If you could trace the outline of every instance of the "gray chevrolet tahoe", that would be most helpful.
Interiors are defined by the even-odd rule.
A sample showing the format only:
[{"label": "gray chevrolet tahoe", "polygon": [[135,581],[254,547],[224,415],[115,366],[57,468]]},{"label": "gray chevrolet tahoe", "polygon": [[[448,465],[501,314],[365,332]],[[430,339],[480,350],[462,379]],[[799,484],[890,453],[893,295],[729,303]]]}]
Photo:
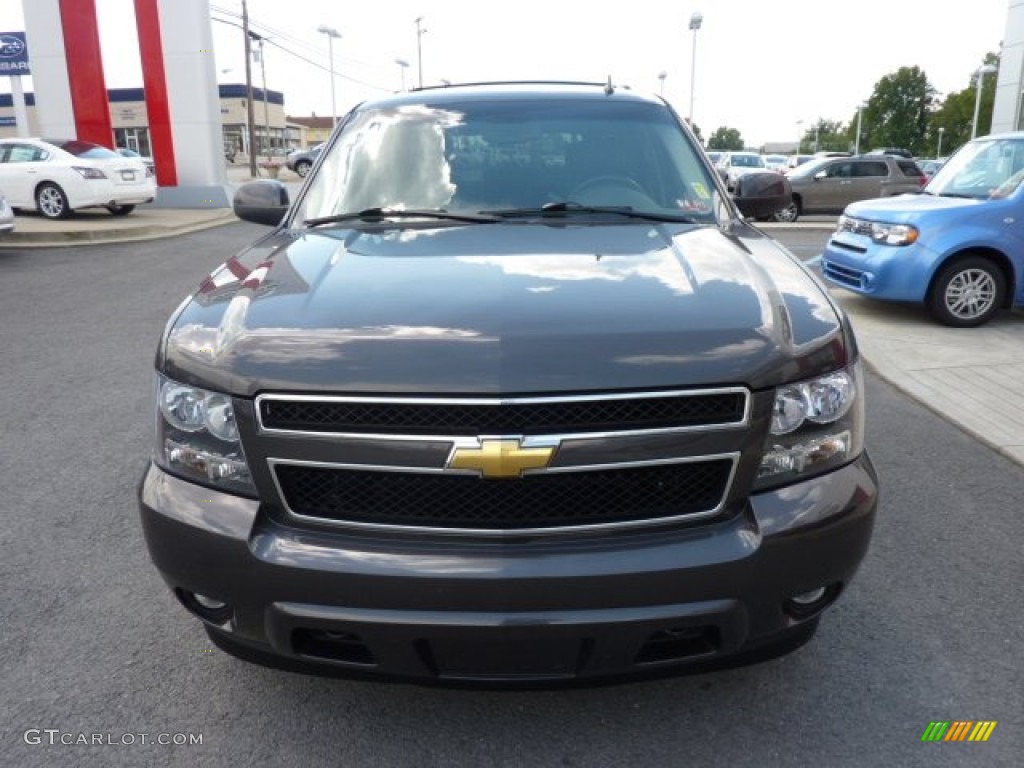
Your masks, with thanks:
[{"label": "gray chevrolet tahoe", "polygon": [[288,669],[403,680],[498,684],[601,680],[744,663],[792,650],[811,637],[822,613],[844,592],[868,548],[876,507],[877,480],[864,446],[864,391],[857,347],[848,320],[820,284],[789,252],[743,220],[686,125],[664,100],[609,85],[532,83],[456,86],[403,93],[357,106],[339,125],[295,200],[274,180],[242,186],[234,202],[239,217],[272,225],[267,234],[207,276],[171,317],[155,356],[155,449],[139,489],[142,525],[153,562],[181,605],[201,621],[218,647],[243,658]]}]

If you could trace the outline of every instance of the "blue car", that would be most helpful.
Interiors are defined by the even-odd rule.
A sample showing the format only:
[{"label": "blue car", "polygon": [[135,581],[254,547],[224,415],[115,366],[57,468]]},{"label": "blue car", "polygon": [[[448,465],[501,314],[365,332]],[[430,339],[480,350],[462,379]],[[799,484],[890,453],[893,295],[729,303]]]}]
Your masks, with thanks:
[{"label": "blue car", "polygon": [[936,321],[953,327],[981,326],[1000,310],[1024,303],[1024,193],[1024,132],[982,137],[963,146],[934,176],[921,193],[857,202],[847,207],[822,256],[822,272],[828,282],[876,299],[924,303]]}]

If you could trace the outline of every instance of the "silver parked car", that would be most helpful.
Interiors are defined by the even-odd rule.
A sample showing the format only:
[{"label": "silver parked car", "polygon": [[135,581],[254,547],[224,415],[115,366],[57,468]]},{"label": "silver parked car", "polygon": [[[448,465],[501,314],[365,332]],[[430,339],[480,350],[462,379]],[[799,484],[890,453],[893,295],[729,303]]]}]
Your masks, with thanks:
[{"label": "silver parked car", "polygon": [[749,152],[727,152],[718,162],[717,167],[719,174],[726,183],[727,188],[730,192],[735,191],[738,179],[748,173],[766,170],[764,158],[760,154]]},{"label": "silver parked car", "polygon": [[0,237],[10,234],[14,231],[15,224],[15,220],[13,211],[0,190]]},{"label": "silver parked car", "polygon": [[792,203],[775,214],[776,221],[793,222],[803,213],[841,213],[848,204],[862,200],[919,192],[925,182],[925,176],[914,161],[890,155],[864,155],[853,157],[823,157],[812,160],[790,171],[787,176],[792,186]]},{"label": "silver parked car", "polygon": [[322,143],[305,150],[297,149],[289,153],[286,158],[286,166],[300,176],[305,177],[309,172],[316,160],[324,144]]}]

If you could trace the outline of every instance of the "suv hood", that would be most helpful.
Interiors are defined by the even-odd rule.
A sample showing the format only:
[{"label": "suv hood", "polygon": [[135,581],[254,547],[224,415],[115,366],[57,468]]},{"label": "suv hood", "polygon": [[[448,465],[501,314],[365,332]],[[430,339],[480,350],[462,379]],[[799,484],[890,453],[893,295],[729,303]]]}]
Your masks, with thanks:
[{"label": "suv hood", "polygon": [[810,376],[842,366],[851,354],[837,310],[817,281],[780,248],[752,228],[739,224],[737,234],[686,225],[597,225],[560,222],[389,229],[330,229],[274,232],[212,273],[170,323],[157,368],[176,380],[244,396],[271,390],[353,393],[500,394],[597,391],[744,384],[756,389]]}]

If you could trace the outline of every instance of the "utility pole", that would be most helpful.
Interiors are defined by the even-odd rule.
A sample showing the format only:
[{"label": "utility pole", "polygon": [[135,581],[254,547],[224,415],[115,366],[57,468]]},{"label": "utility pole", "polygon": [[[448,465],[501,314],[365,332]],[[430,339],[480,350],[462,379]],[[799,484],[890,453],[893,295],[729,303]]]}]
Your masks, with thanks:
[{"label": "utility pole", "polygon": [[247,113],[248,152],[250,173],[252,177],[258,177],[258,173],[254,142],[255,134],[254,129],[255,121],[254,116],[251,63],[252,52],[247,9],[247,0],[242,0],[242,16],[245,52],[246,109]]},{"label": "utility pole", "polygon": [[422,49],[422,35],[428,31],[421,26],[424,17],[418,17],[414,20],[416,25],[417,43],[418,73],[418,87],[422,89],[423,85]]},{"label": "utility pole", "polygon": [[271,141],[267,88],[266,84],[264,50],[264,40],[262,36],[254,32],[250,32],[250,37],[258,42],[259,47],[258,54],[261,70],[261,76],[263,96],[264,126],[265,132],[263,144],[263,154],[267,155],[269,160],[269,148]]}]

